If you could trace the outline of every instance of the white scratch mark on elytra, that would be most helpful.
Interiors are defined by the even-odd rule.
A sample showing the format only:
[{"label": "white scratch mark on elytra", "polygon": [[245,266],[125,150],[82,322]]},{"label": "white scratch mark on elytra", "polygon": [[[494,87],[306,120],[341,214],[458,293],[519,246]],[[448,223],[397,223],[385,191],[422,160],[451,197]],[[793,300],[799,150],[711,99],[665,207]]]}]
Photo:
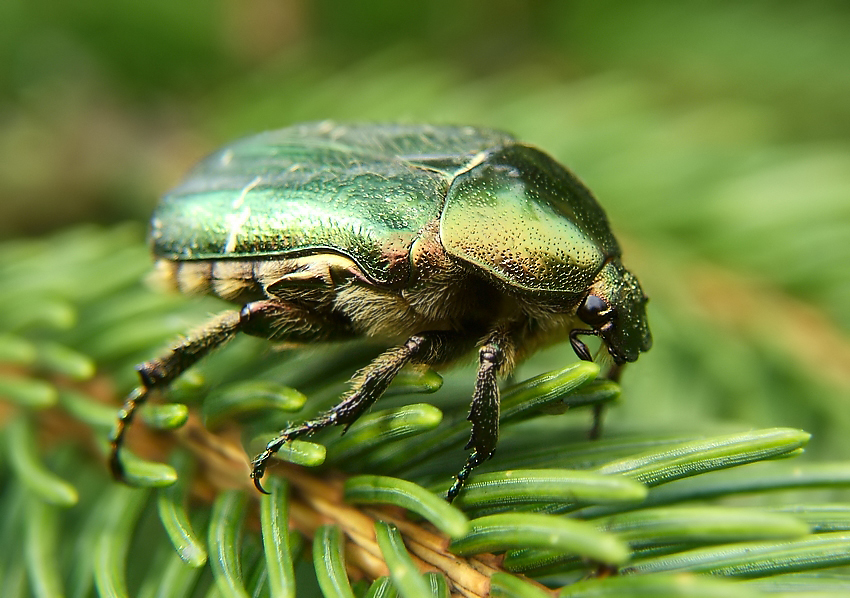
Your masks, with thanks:
[{"label": "white scratch mark on elytra", "polygon": [[242,190],[239,196],[233,201],[232,206],[232,210],[238,210],[241,208],[248,193],[254,188],[262,181],[262,177],[258,175],[245,186]]},{"label": "white scratch mark on elytra", "polygon": [[224,249],[225,254],[234,252],[236,246],[239,232],[250,217],[251,213],[250,207],[246,207],[241,210],[248,193],[262,181],[262,176],[257,176],[245,186],[238,197],[233,201],[232,206],[234,213],[226,215],[226,219],[228,230],[228,234]]}]

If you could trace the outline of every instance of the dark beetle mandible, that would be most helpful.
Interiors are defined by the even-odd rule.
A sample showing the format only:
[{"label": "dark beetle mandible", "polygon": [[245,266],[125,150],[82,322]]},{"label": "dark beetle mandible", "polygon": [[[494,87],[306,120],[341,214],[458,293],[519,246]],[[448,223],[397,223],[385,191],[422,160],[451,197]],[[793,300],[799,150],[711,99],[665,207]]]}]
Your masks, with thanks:
[{"label": "dark beetle mandible", "polygon": [[227,311],[162,356],[138,367],[143,384],[128,397],[113,434],[111,464],[115,477],[124,478],[119,452],[126,426],[152,389],[164,387],[199,359],[240,332],[277,341],[309,343],[378,336],[396,344],[353,377],[351,390],[328,412],[282,432],[253,462],[252,476],[258,489],[269,460],[285,442],[329,425],[350,425],[381,396],[400,369],[408,363],[444,366],[477,347],[480,363],[470,411],[472,452],[447,497],[454,499],[472,469],[493,455],[498,438],[499,394],[497,379],[540,345],[568,337],[581,360],[593,359],[579,335],[600,336],[616,364],[633,361],[652,344],[645,313],[646,298],[636,278],[621,263],[620,250],[602,209],[576,177],[546,154],[498,131],[466,127],[405,125],[339,125],[328,122],[295,126],[239,140],[202,161],[182,184],[163,198],[152,219],[151,240],[161,276],[182,292],[214,294],[242,305],[241,311]]}]

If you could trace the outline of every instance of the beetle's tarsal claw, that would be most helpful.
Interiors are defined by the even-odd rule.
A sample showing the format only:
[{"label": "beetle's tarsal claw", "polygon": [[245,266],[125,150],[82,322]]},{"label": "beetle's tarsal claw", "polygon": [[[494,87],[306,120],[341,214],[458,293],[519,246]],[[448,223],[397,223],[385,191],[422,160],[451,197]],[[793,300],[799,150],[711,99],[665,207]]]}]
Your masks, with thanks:
[{"label": "beetle's tarsal claw", "polygon": [[255,486],[257,490],[261,493],[266,495],[270,495],[270,492],[266,491],[262,485],[261,476],[254,476],[252,473],[252,479]]},{"label": "beetle's tarsal claw", "polygon": [[262,479],[265,473],[267,462],[276,451],[269,447],[267,447],[264,451],[255,457],[252,462],[252,470],[250,476],[254,484],[258,491],[264,494],[269,494],[262,485]]}]

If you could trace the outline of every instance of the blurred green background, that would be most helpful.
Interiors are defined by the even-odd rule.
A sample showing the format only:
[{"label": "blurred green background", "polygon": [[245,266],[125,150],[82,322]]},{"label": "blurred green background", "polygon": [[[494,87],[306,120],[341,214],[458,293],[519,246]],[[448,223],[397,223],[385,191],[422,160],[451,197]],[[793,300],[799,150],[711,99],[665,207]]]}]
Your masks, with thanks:
[{"label": "blurred green background", "polygon": [[[236,137],[301,121],[323,119],[477,124],[503,129],[542,147],[572,168],[596,192],[626,250],[626,264],[638,274],[652,299],[650,316],[657,344],[624,378],[625,400],[609,417],[612,426],[699,427],[706,421],[800,427],[816,434],[809,453],[837,458],[850,456],[850,129],[850,6],[843,2],[600,2],[488,0],[422,2],[305,0],[3,0],[0,13],[0,239],[40,235],[78,223],[145,222],[158,196],[200,157]],[[545,353],[520,373],[534,373],[574,358],[560,346]]]}]

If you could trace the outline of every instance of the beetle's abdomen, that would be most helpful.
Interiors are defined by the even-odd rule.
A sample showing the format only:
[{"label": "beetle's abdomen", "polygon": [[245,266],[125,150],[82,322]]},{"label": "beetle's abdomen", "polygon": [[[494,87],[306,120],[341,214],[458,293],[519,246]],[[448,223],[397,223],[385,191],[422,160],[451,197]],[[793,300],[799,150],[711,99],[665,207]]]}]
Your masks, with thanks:
[{"label": "beetle's abdomen", "polygon": [[271,281],[279,279],[292,269],[287,260],[199,260],[183,261],[164,259],[158,259],[149,281],[155,286],[165,290],[176,291],[186,294],[212,294],[229,301],[244,303],[266,297],[265,287]]}]

